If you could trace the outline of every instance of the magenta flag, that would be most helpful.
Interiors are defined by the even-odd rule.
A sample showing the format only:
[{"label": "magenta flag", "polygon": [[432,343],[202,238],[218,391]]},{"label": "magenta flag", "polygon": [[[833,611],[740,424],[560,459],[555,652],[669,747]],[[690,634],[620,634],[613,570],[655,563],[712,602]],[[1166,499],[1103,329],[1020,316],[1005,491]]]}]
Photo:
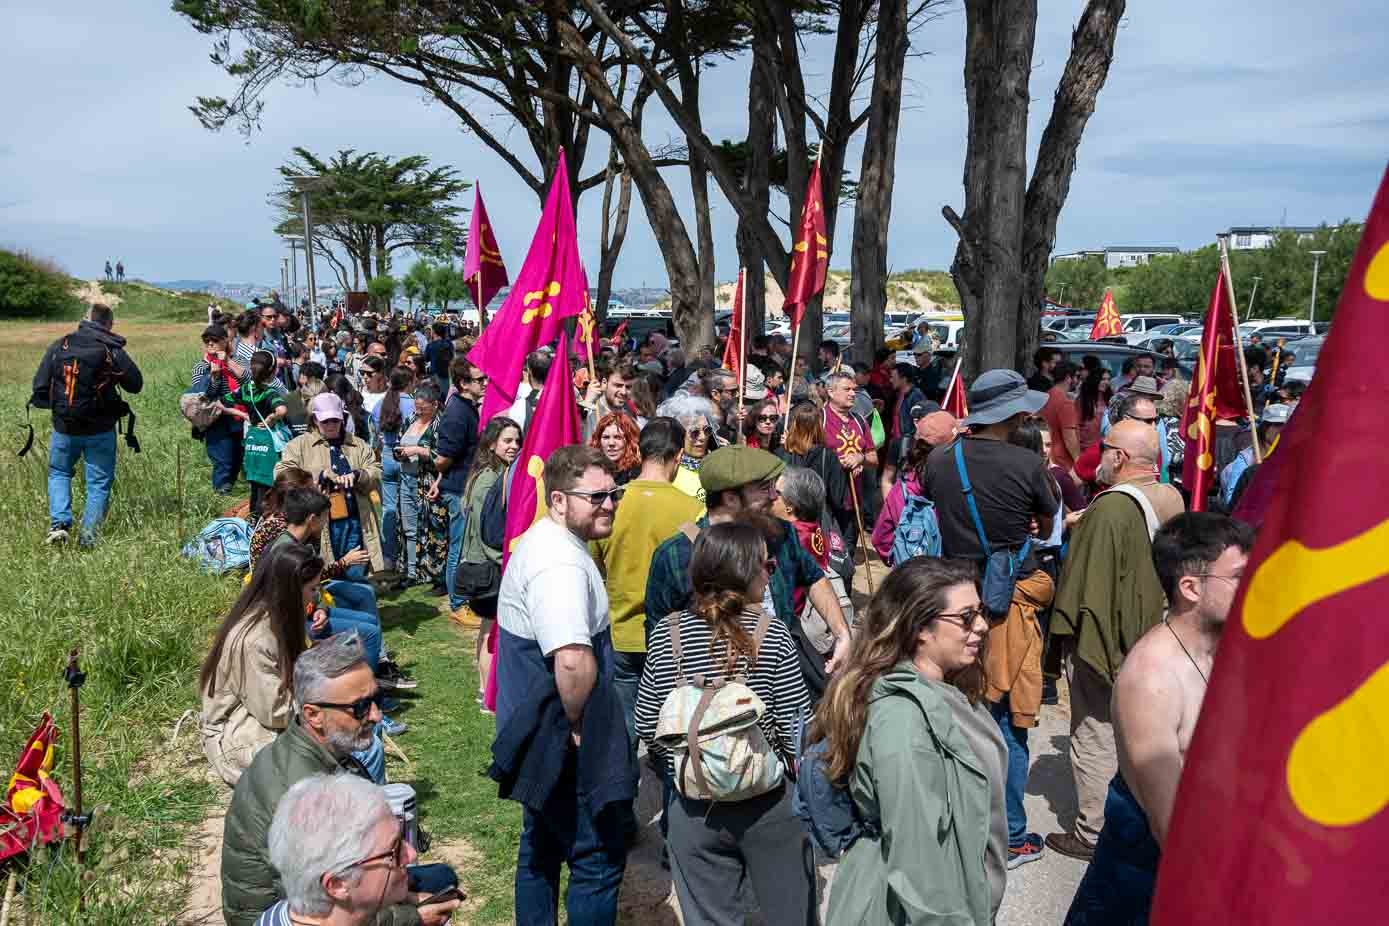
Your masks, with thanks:
[{"label": "magenta flag", "polygon": [[484,315],[486,307],[501,288],[510,282],[481,194],[480,184],[475,184],[475,202],[472,213],[467,242],[463,273],[469,296]]},{"label": "magenta flag", "polygon": [[[555,355],[525,436],[512,479],[507,502],[505,535],[502,567],[504,572],[515,543],[535,522],[546,515],[548,508],[543,482],[544,465],[551,453],[560,447],[582,443],[581,421],[574,391],[570,381],[568,337],[561,331]],[[490,676],[484,688],[484,705],[495,711],[497,660],[493,659]],[[500,645],[494,638],[491,646]]]},{"label": "magenta flag", "polygon": [[564,319],[580,315],[588,305],[588,282],[579,254],[565,156],[562,148],[543,212],[524,263],[504,303],[467,357],[490,378],[480,414],[480,428],[496,415],[505,411],[515,401],[527,354],[542,345],[553,343],[563,329]]}]

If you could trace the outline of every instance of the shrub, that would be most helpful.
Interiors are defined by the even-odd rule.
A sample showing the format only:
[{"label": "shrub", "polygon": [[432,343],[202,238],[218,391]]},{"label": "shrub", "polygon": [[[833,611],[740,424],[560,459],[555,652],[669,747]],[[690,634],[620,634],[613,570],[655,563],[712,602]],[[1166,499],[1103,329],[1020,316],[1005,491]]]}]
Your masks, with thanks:
[{"label": "shrub", "polygon": [[50,261],[38,258],[26,253],[0,250],[0,317],[29,318],[56,318],[63,319],[80,317],[84,307],[71,291],[72,281],[61,269]]}]

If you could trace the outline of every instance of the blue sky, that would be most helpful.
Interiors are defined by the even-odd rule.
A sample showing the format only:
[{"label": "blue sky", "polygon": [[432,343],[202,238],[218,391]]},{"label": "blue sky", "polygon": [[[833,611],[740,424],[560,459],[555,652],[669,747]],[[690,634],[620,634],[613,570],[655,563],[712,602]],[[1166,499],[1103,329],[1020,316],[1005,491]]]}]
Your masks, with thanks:
[{"label": "blue sky", "polygon": [[[326,82],[310,87],[275,86],[267,95],[262,130],[251,137],[203,131],[187,108],[197,95],[230,95],[233,83],[208,61],[209,43],[163,4],[30,3],[7,10],[11,38],[0,60],[6,131],[0,142],[0,246],[21,247],[55,259],[76,276],[97,276],[105,259],[123,259],[130,275],[149,279],[204,278],[275,283],[282,253],[265,199],[293,145],[327,153],[346,146],[398,155],[420,152],[481,182],[504,257],[514,272],[524,255],[540,206],[532,191],[441,106],[427,104],[411,89],[378,78],[353,89]],[[1058,233],[1057,251],[1116,244],[1203,245],[1231,224],[1309,224],[1364,216],[1389,153],[1389,74],[1383,66],[1383,10],[1351,0],[1276,6],[1244,0],[1215,4],[1170,0],[1129,4],[1111,73],[1086,134]],[[961,178],[966,116],[962,80],[963,17],[957,7],[916,33],[907,72],[907,107],[902,119],[889,259],[892,269],[946,268],[953,254],[954,236],[939,214],[944,203],[962,208]],[[1033,144],[1044,126],[1082,0],[1051,0],[1043,4],[1031,85]],[[746,62],[734,61],[707,74],[705,123],[712,137],[741,137],[746,133]],[[635,194],[632,226],[617,272],[618,286],[664,285],[664,267]],[[720,280],[736,274],[733,210],[719,198],[713,208]],[[585,261],[596,280],[599,190],[581,202],[579,225]],[[807,81],[813,92],[823,92],[830,50],[819,41],[806,48]],[[840,212],[832,265],[847,268],[852,206]],[[675,133],[655,101],[648,108],[648,138]],[[689,221],[691,207],[682,171],[667,175]],[[598,168],[607,145],[591,143],[585,175]],[[514,149],[529,158],[529,144],[513,130]],[[856,173],[860,157],[855,145],[847,163]]]}]

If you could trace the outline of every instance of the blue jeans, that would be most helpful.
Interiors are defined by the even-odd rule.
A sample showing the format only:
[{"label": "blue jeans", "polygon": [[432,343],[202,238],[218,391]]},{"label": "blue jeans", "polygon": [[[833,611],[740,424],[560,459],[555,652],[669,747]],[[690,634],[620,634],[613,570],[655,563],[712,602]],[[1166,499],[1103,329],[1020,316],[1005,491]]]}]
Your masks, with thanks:
[{"label": "blue jeans", "polygon": [[361,580],[331,580],[322,584],[324,589],[333,597],[335,607],[355,612],[362,612],[373,618],[379,626],[379,609],[375,591],[369,582]]},{"label": "blue jeans", "polygon": [[83,459],[86,488],[86,501],[80,537],[88,541],[94,540],[97,528],[107,511],[116,468],[116,433],[114,428],[104,433],[86,436],[60,434],[56,430],[51,434],[49,452],[48,491],[51,529],[69,529],[73,523],[71,484],[79,458]]},{"label": "blue jeans", "polygon": [[383,556],[388,564],[395,564],[399,555],[398,530],[400,511],[400,493],[402,489],[400,466],[391,453],[392,445],[384,448],[382,458],[382,473],[380,494],[382,499],[381,510],[381,544]]},{"label": "blue jeans", "polygon": [[456,610],[465,603],[465,599],[456,592],[455,577],[464,537],[466,522],[466,509],[460,494],[441,492],[440,497],[447,505],[449,513],[449,544],[445,567],[446,573],[445,579],[451,608]]},{"label": "blue jeans", "polygon": [[412,579],[417,578],[418,540],[421,506],[418,494],[418,476],[401,472],[400,477],[399,518],[404,534],[404,544],[405,574]]},{"label": "blue jeans", "polygon": [[1148,823],[1146,815],[1120,775],[1116,775],[1111,782],[1104,808],[1104,824],[1095,848],[1094,855],[1076,891],[1064,922],[1068,926],[1100,926],[1147,923],[1154,894],[1160,851]]},{"label": "blue jeans", "polygon": [[385,755],[379,727],[373,734],[372,744],[368,749],[352,753],[353,757],[360,761],[375,784],[382,785],[386,784],[385,767]]},{"label": "blue jeans", "polygon": [[634,756],[637,748],[638,739],[635,729],[634,709],[639,684],[646,660],[646,652],[628,652],[613,650],[613,685],[623,709]]},{"label": "blue jeans", "polygon": [[1008,763],[1005,786],[1005,800],[1010,849],[1022,846],[1027,833],[1027,825],[1024,801],[1024,794],[1029,768],[1028,730],[1012,725],[1008,694],[998,702],[990,704],[990,710],[999,726],[1008,750]]},{"label": "blue jeans", "polygon": [[204,442],[207,455],[211,465],[213,491],[219,493],[227,493],[233,490],[241,469],[243,453],[242,442],[242,423],[229,415],[221,415],[204,433]]},{"label": "blue jeans", "polygon": [[369,613],[334,606],[328,609],[329,627],[321,633],[315,635],[310,629],[311,621],[306,621],[306,631],[313,640],[322,640],[337,634],[355,631],[361,640],[365,653],[365,660],[374,673],[379,665],[382,643],[382,633],[379,620]]},{"label": "blue jeans", "polygon": [[611,804],[597,821],[590,816],[584,794],[578,792],[576,773],[577,750],[570,748],[562,774],[541,814],[525,808],[515,876],[515,906],[517,922],[529,924],[557,924],[561,866],[569,864],[569,880],[565,900],[568,922],[574,926],[611,926],[617,922],[617,900],[626,862],[626,841],[618,806]]}]

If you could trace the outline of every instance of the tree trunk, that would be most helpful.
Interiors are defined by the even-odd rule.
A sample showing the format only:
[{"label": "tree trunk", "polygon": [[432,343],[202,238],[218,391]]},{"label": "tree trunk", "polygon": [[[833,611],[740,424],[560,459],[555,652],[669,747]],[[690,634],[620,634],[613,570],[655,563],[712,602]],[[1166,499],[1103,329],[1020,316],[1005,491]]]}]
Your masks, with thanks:
[{"label": "tree trunk", "polygon": [[942,212],[961,238],[950,270],[960,293],[966,322],[963,373],[969,379],[984,370],[1013,366],[1016,358],[1018,305],[1021,291],[1021,258],[1026,176],[1028,85],[1032,59],[1037,12],[1037,0],[966,0],[965,84],[969,116],[964,182],[966,199],[962,218],[948,206]]},{"label": "tree trunk", "polygon": [[[770,167],[775,144],[776,114],[772,57],[775,53],[775,45],[764,20],[759,20],[754,24],[753,58],[748,97],[748,157],[743,182],[745,193],[754,210],[765,218],[770,208]],[[750,338],[766,331],[765,251],[746,221],[740,215],[736,235],[740,266],[744,270],[743,317],[744,328]]]},{"label": "tree trunk", "polygon": [[[630,213],[632,181],[630,176],[621,165],[616,142],[611,145],[603,198],[600,260],[595,315],[600,323],[606,318],[616,266],[626,234]],[[610,209],[614,185],[618,186],[618,200],[616,214]]]},{"label": "tree trunk", "polygon": [[1078,146],[1112,62],[1117,29],[1126,7],[1125,0],[1089,0],[1073,35],[1072,49],[1057,88],[1052,113],[1041,139],[1036,162],[1026,196],[1022,251],[1020,304],[1018,309],[1015,369],[1028,370],[1039,340],[1041,303],[1045,292],[1045,277],[1055,240],[1056,223],[1069,191],[1070,179],[1076,165]]},{"label": "tree trunk", "polygon": [[887,257],[888,235],[895,175],[895,153],[902,97],[902,76],[908,44],[907,19],[907,0],[881,0],[878,13],[876,58],[870,109],[859,177],[858,199],[855,210],[852,252],[851,311],[851,359],[871,363],[884,342],[884,316],[887,300]]}]

